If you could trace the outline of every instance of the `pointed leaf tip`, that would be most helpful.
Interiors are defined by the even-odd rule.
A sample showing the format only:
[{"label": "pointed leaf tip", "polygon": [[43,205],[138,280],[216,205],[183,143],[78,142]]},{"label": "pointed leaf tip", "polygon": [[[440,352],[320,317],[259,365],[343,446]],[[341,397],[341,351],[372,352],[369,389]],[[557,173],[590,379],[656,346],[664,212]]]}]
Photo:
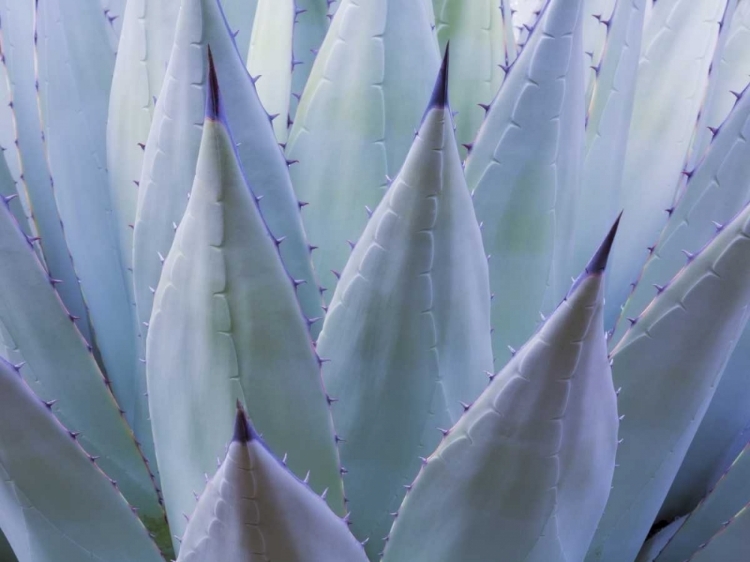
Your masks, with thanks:
[{"label": "pointed leaf tip", "polygon": [[255,432],[248,419],[245,411],[239,400],[237,400],[237,408],[234,431],[233,440],[234,442],[247,443],[251,441],[256,437]]},{"label": "pointed leaf tip", "polygon": [[206,106],[206,119],[221,120],[222,111],[219,87],[219,85],[210,45],[208,45],[208,64],[209,68],[208,73],[209,91]]},{"label": "pointed leaf tip", "polygon": [[591,259],[586,267],[586,274],[594,274],[599,273],[605,270],[611,250],[618,228],[622,215],[622,211],[621,211],[607,235]]},{"label": "pointed leaf tip", "polygon": [[433,108],[443,108],[448,106],[448,80],[449,54],[450,41],[446,45],[444,56],[428,107],[428,111]]}]

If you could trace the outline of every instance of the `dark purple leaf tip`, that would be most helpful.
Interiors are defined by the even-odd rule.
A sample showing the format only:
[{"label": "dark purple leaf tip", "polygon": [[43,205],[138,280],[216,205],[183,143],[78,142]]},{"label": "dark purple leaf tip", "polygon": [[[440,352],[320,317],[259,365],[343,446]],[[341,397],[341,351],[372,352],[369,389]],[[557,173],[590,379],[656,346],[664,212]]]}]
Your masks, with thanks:
[{"label": "dark purple leaf tip", "polygon": [[236,405],[237,410],[236,414],[233,441],[240,443],[247,443],[258,437],[252,425],[247,417],[246,413],[238,398]]},{"label": "dark purple leaf tip", "polygon": [[445,52],[438,76],[428,106],[428,110],[432,108],[445,108],[448,104],[448,79],[449,57],[449,43],[446,45]]},{"label": "dark purple leaf tip", "polygon": [[591,259],[586,267],[586,274],[595,274],[603,272],[606,268],[607,263],[622,215],[622,211],[618,216],[607,235]]},{"label": "dark purple leaf tip", "polygon": [[208,74],[208,79],[209,89],[206,106],[206,118],[217,121],[222,120],[223,110],[217,75],[210,45],[208,47],[208,63],[209,67]]}]

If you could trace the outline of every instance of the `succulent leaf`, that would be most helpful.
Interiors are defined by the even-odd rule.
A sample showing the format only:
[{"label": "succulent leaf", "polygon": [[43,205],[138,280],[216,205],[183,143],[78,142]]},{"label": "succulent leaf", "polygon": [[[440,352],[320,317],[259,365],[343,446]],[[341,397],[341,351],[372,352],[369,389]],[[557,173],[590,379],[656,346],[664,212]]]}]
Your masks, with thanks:
[{"label": "succulent leaf", "polygon": [[318,54],[300,102],[287,146],[288,159],[299,162],[290,169],[298,198],[310,204],[302,213],[310,241],[320,248],[313,253],[314,264],[324,286],[331,290],[337,282],[332,271],[341,272],[351,252],[347,241],[356,242],[367,223],[367,208],[374,209],[382,198],[390,178],[395,177],[403,162],[427,102],[439,65],[439,55],[435,35],[430,26],[433,16],[430,0],[370,0],[364,1],[342,0]]},{"label": "succulent leaf", "polygon": [[584,139],[581,1],[552,0],[543,13],[535,31],[511,69],[482,126],[466,163],[466,179],[473,196],[477,217],[481,224],[485,251],[489,256],[491,290],[498,296],[492,302],[493,348],[497,367],[508,359],[507,346],[519,347],[534,331],[539,313],[548,314],[564,296],[570,281],[574,218]]},{"label": "succulent leaf", "polygon": [[[731,518],[743,509],[750,501],[750,443],[745,448],[714,488],[687,517],[679,529],[659,555],[655,558],[656,562],[683,562],[720,531]],[[718,558],[717,560],[733,560],[730,558]]]},{"label": "succulent leaf", "polygon": [[225,427],[231,426],[236,399],[251,408],[259,429],[272,447],[287,454],[289,467],[299,476],[311,471],[310,485],[319,493],[328,488],[327,502],[337,511],[343,511],[343,492],[331,418],[321,381],[318,360],[295,295],[294,281],[284,269],[278,250],[245,179],[224,115],[224,98],[218,98],[218,81],[213,73],[208,81],[211,87],[195,179],[185,216],[179,226],[156,293],[147,343],[147,367],[150,410],[165,498],[172,531],[179,537],[186,526],[183,514],[191,514],[195,501],[192,493],[202,490],[204,473],[211,473],[226,447]]},{"label": "succulent leaf", "polygon": [[39,96],[49,162],[54,178],[54,196],[88,310],[96,346],[118,402],[130,424],[148,428],[146,406],[135,374],[138,359],[134,312],[127,287],[131,279],[120,259],[118,234],[115,222],[111,220],[113,209],[108,183],[106,144],[106,125],[109,95],[116,54],[105,44],[109,25],[97,2],[69,2],[65,0],[46,0],[37,4],[36,32],[38,39],[36,44],[39,72]]},{"label": "succulent leaf", "polygon": [[657,296],[640,316],[633,319],[632,326],[611,353],[615,386],[621,387],[618,402],[619,411],[624,417],[620,424],[620,440],[612,493],[586,561],[629,562],[635,558],[656,516],[709,404],[724,367],[747,321],[750,299],[750,205],[734,219],[666,285],[659,288]]},{"label": "succulent leaf", "polygon": [[239,408],[237,413],[234,438],[229,445],[225,459],[202,493],[182,540],[181,552],[177,562],[202,562],[212,560],[227,562],[259,562],[269,560],[289,562],[367,562],[362,546],[349,532],[346,522],[331,511],[323,500],[289,471],[287,467],[276,459],[249,423],[243,410]]},{"label": "succulent leaf", "polygon": [[52,277],[62,281],[58,286],[59,295],[70,313],[84,320],[78,325],[87,341],[92,341],[88,320],[88,314],[66,242],[55,199],[47,157],[38,104],[37,77],[35,71],[35,54],[34,35],[35,5],[31,2],[18,3],[14,0],[0,0],[0,21],[2,25],[2,54],[7,68],[15,125],[16,138],[13,144],[18,147],[20,162],[14,167],[7,156],[13,177],[21,190],[27,191],[33,210],[37,233],[41,238],[37,243],[43,254],[43,260]]},{"label": "succulent leaf", "polygon": [[125,419],[108,387],[112,384],[104,378],[93,356],[53,287],[58,281],[51,279],[5,205],[0,203],[0,285],[0,319],[20,354],[28,363],[19,369],[40,398],[54,403],[53,411],[70,431],[80,433],[78,440],[89,454],[99,457],[99,466],[114,480],[130,503],[134,505],[145,518],[164,519],[153,483]]},{"label": "succulent leaf", "polygon": [[505,24],[501,7],[497,0],[482,0],[471,2],[460,0],[444,0],[436,13],[436,30],[441,50],[450,42],[452,69],[449,79],[451,106],[456,115],[456,135],[462,157],[466,155],[486,114],[482,105],[489,105],[499,89],[505,75],[506,55]]},{"label": "succulent leaf", "polygon": [[59,423],[53,414],[25,383],[16,368],[0,359],[0,523],[20,562],[78,562],[85,559],[119,562],[162,562],[162,557],[141,522],[110,480],[79,445],[75,437]]},{"label": "succulent leaf", "polygon": [[710,541],[691,557],[687,562],[699,562],[734,561],[741,562],[747,555],[747,538],[750,534],[750,503],[740,511],[731,519],[725,522],[725,528],[718,532]]},{"label": "succulent leaf", "polygon": [[635,561],[636,562],[653,562],[664,547],[679,530],[685,519],[686,515],[675,520],[652,536],[645,542]]},{"label": "succulent leaf", "polygon": [[471,403],[486,386],[486,372],[492,368],[488,306],[490,298],[487,268],[478,227],[462,171],[447,100],[446,69],[444,65],[417,136],[402,169],[373,214],[341,275],[316,349],[328,360],[322,371],[327,390],[337,402],[332,407],[336,429],[343,440],[339,446],[343,465],[347,469],[346,484],[353,530],[360,540],[370,537],[366,547],[371,559],[382,549],[382,541],[405,492],[403,484],[412,480],[421,466],[419,456],[425,456],[440,442],[440,428],[448,428],[461,416],[465,404]]},{"label": "succulent leaf", "polygon": [[[321,316],[321,299],[310,260],[310,253],[288,171],[288,165],[275,139],[269,118],[258,99],[255,89],[236,48],[217,0],[186,0],[181,7],[175,43],[163,89],[147,142],[134,236],[134,274],[138,314],[141,323],[149,323],[154,295],[161,274],[163,261],[169,252],[176,229],[184,214],[194,177],[202,129],[195,125],[203,123],[208,86],[206,80],[207,44],[211,46],[224,96],[225,111],[236,132],[234,138],[245,174],[257,197],[262,197],[261,208],[272,235],[283,242],[280,246],[281,257],[290,275],[301,282],[296,291],[304,314],[311,319]],[[317,335],[317,326],[313,324],[310,332]]]},{"label": "succulent leaf", "polygon": [[258,0],[249,52],[247,56],[247,68],[251,76],[256,77],[256,87],[259,99],[268,113],[275,116],[273,120],[273,128],[277,141],[283,144],[287,141],[294,60],[293,47],[293,38],[295,30],[296,9],[295,0]]},{"label": "succulent leaf", "polygon": [[556,311],[503,369],[429,457],[407,495],[392,528],[383,562],[398,562],[422,559],[436,562],[462,560],[523,560],[527,562],[563,562],[583,559],[609,495],[617,445],[618,422],[615,392],[611,380],[602,320],[603,298],[602,276],[617,224]]},{"label": "succulent leaf", "polygon": [[[606,42],[595,65],[595,78],[591,102],[587,104],[586,145],[582,174],[581,187],[577,202],[575,237],[574,263],[579,263],[594,250],[597,238],[607,227],[607,221],[617,212],[622,188],[622,174],[629,133],[635,93],[646,0],[619,0],[607,11],[609,0],[587,3],[583,24],[594,22],[600,32],[606,31]],[[603,14],[599,19],[592,17],[590,13]],[[588,26],[584,25],[584,39],[592,39],[585,33]]]},{"label": "succulent leaf", "polygon": [[620,208],[624,209],[622,236],[618,237],[608,284],[607,300],[608,308],[606,321],[609,325],[615,318],[648,254],[647,248],[653,244],[665,223],[675,198],[680,176],[688,156],[688,151],[709,77],[709,69],[717,42],[721,21],[727,0],[661,0],[656,3],[644,29],[634,104],[623,174]]}]

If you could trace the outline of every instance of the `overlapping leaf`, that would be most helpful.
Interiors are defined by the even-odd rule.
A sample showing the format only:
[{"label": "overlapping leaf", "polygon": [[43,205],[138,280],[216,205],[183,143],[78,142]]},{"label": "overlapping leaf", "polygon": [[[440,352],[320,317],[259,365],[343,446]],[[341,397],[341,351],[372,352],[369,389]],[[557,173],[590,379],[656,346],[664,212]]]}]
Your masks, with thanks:
[{"label": "overlapping leaf", "polygon": [[157,290],[147,342],[147,369],[150,410],[164,494],[172,531],[178,538],[186,526],[184,516],[192,512],[195,503],[193,493],[203,489],[203,474],[212,472],[217,458],[223,455],[226,444],[225,428],[231,426],[236,399],[251,407],[259,429],[272,447],[287,454],[289,467],[299,476],[311,471],[310,485],[320,493],[328,487],[328,502],[337,512],[343,511],[343,493],[332,423],[307,325],[295,297],[295,281],[284,271],[276,241],[270,234],[241,169],[218,96],[218,83],[212,74],[212,96],[205,121],[195,180],[185,215],[180,223]]},{"label": "overlapping leaf", "polygon": [[604,339],[602,277],[616,225],[567,296],[539,331],[494,378],[489,387],[447,435],[435,452],[430,456],[410,489],[392,527],[383,562],[481,560],[523,560],[527,562],[565,562],[583,559],[609,495],[617,445],[617,408]]},{"label": "overlapping leaf", "polygon": [[620,439],[612,493],[587,559],[588,561],[629,562],[635,558],[654,520],[711,400],[722,371],[747,321],[750,299],[750,205],[730,223],[667,284],[624,336],[612,353],[615,386],[621,387],[618,408],[624,417],[620,425]]},{"label": "overlapping leaf", "polygon": [[105,560],[113,562],[161,562],[162,558],[142,524],[113,484],[78,444],[75,436],[62,427],[47,406],[36,397],[13,366],[0,359],[0,523],[20,562],[78,562],[82,560]]}]

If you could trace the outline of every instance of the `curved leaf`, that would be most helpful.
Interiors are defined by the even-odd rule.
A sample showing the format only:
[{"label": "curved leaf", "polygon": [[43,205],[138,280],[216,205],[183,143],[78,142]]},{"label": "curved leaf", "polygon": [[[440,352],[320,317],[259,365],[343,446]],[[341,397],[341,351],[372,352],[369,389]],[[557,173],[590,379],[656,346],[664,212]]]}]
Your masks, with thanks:
[{"label": "curved leaf", "polygon": [[[726,523],[750,501],[750,445],[748,445],[713,489],[686,518],[684,523],[655,560],[659,562],[682,562],[724,528]],[[725,558],[720,558],[717,560],[732,560]]]},{"label": "curved leaf", "polygon": [[21,371],[42,400],[55,401],[53,410],[69,430],[80,433],[79,442],[92,455],[100,457],[99,464],[105,472],[117,481],[120,488],[131,503],[140,510],[141,516],[154,519],[154,525],[163,524],[163,515],[151,477],[124,418],[109,389],[110,381],[103,377],[94,358],[53,288],[54,284],[32,250],[31,246],[4,205],[0,205],[0,314],[0,320],[23,358],[28,362]]},{"label": "curved leaf", "polygon": [[374,209],[383,196],[389,177],[394,177],[402,165],[421,115],[426,105],[439,64],[437,42],[430,26],[433,11],[425,1],[386,0],[362,2],[342,0],[317,57],[300,102],[287,146],[287,157],[300,162],[291,167],[292,180],[299,199],[310,204],[302,213],[310,242],[320,247],[313,255],[313,262],[324,286],[332,289],[337,281],[330,270],[341,271],[348,258],[350,249],[347,241],[356,242],[367,221],[367,207]]},{"label": "curved leaf", "polygon": [[612,352],[615,385],[621,388],[618,405],[623,418],[619,428],[622,442],[619,446],[612,493],[589,554],[587,561],[629,562],[635,558],[654,520],[711,400],[722,371],[747,321],[750,299],[750,205],[729,224],[669,282],[635,322]]},{"label": "curved leaf", "polygon": [[322,370],[328,392],[339,401],[333,407],[335,427],[344,440],[340,445],[342,463],[347,469],[346,483],[353,530],[360,540],[370,537],[365,549],[372,558],[382,549],[382,541],[404,494],[403,484],[413,479],[420,467],[419,455],[425,456],[439,443],[439,429],[449,427],[464,412],[460,402],[471,403],[487,385],[485,371],[492,369],[488,304],[490,299],[486,260],[482,251],[481,237],[462,172],[445,91],[446,67],[442,69],[433,98],[404,166],[370,220],[343,273],[333,299],[316,349],[329,361]]},{"label": "curved leaf", "polygon": [[222,465],[207,485],[199,500],[185,533],[178,562],[201,562],[211,560],[227,562],[245,562],[251,560],[278,560],[286,562],[367,562],[362,547],[351,534],[344,520],[332,513],[324,501],[274,457],[252,427],[240,407],[237,413],[234,436]]},{"label": "curved leaf", "polygon": [[294,283],[282,266],[275,240],[270,235],[240,167],[234,141],[228,131],[218,96],[215,74],[210,81],[214,92],[205,121],[195,180],[184,219],[179,226],[157,290],[147,344],[147,369],[150,411],[166,504],[173,534],[180,536],[185,527],[183,515],[193,512],[193,493],[202,490],[204,473],[210,473],[224,451],[227,439],[221,428],[231,426],[236,399],[252,408],[258,426],[271,446],[288,455],[290,468],[299,476],[311,471],[311,486],[319,493],[328,488],[328,503],[337,511],[343,511],[343,492],[331,418],[321,381],[318,361],[295,296]]},{"label": "curved leaf", "polygon": [[95,459],[91,457],[77,444],[75,434],[71,434],[60,424],[44,402],[37,398],[14,367],[0,359],[0,524],[21,562],[78,562],[85,559],[119,562],[159,562],[163,560],[147,531],[108,477],[97,467]]},{"label": "curved leaf", "polygon": [[721,531],[686,562],[714,562],[718,561],[739,562],[746,558],[748,542],[747,538],[750,533],[750,504],[745,507],[730,520],[726,522],[726,528]]},{"label": "curved leaf", "polygon": [[635,562],[653,562],[664,547],[680,528],[684,522],[686,516],[677,519],[662,529],[645,542],[638,555]]},{"label": "curved leaf", "polygon": [[586,551],[609,495],[616,450],[618,423],[615,392],[611,382],[602,317],[602,274],[617,225],[553,315],[492,381],[489,387],[450,431],[425,464],[410,489],[394,523],[385,551],[384,562],[480,560],[517,560],[527,562],[564,562],[581,560]]},{"label": "curved leaf", "polygon": [[708,82],[709,69],[717,42],[721,20],[727,0],[661,0],[656,3],[644,29],[634,104],[623,174],[620,208],[624,209],[622,233],[617,242],[608,284],[607,300],[608,306],[607,323],[614,320],[648,254],[646,248],[654,243],[668,216],[665,210],[672,206]]},{"label": "curved leaf", "polygon": [[290,109],[290,117],[294,119],[298,103],[308,79],[315,59],[328,29],[332,16],[331,10],[335,10],[335,0],[295,0],[296,10],[296,16],[294,24],[293,42],[292,95]]},{"label": "curved leaf", "polygon": [[285,159],[275,139],[268,116],[259,101],[254,86],[238,53],[217,0],[185,0],[181,7],[175,41],[159,103],[156,108],[145,154],[134,235],[134,276],[139,322],[149,324],[155,291],[161,275],[163,261],[169,252],[176,229],[184,214],[193,180],[201,137],[201,129],[207,93],[206,76],[206,45],[210,44],[215,57],[229,120],[235,124],[237,149],[243,168],[256,196],[263,198],[261,208],[270,231],[276,239],[284,241],[280,248],[282,260],[290,275],[301,282],[297,292],[303,312],[310,319],[320,317],[322,302],[313,271],[298,204],[294,194]]},{"label": "curved leaf", "polygon": [[549,314],[564,295],[569,285],[576,195],[583,149],[584,119],[581,31],[582,1],[551,0],[523,52],[513,65],[498,95],[493,102],[466,163],[466,178],[473,195],[477,217],[481,223],[485,251],[492,257],[489,263],[491,288],[496,297],[492,301],[493,347],[496,361],[501,365],[507,355],[507,345],[518,346],[533,333],[540,313]]},{"label": "curved leaf", "polygon": [[485,111],[480,104],[489,105],[499,89],[505,75],[506,50],[505,24],[498,0],[482,0],[471,2],[460,0],[445,0],[436,15],[438,41],[442,49],[450,41],[451,57],[453,61],[450,79],[450,90],[451,106],[455,113],[457,142],[463,147],[459,150],[464,157],[485,117]]}]

